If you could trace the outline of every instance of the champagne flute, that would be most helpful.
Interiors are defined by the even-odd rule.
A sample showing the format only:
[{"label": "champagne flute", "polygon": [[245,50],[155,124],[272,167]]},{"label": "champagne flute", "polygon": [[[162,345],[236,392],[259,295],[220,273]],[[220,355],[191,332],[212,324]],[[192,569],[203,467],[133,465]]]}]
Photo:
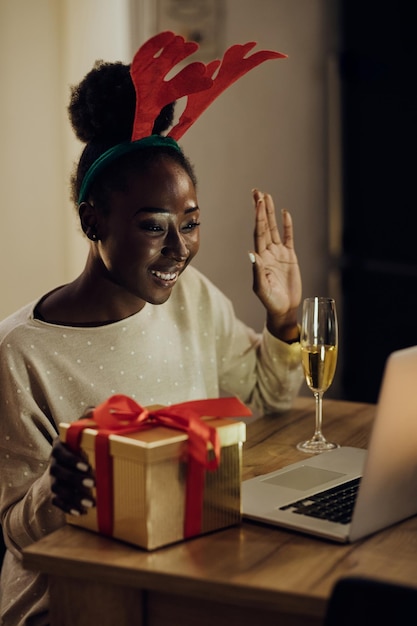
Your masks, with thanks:
[{"label": "champagne flute", "polygon": [[323,395],[330,386],[333,380],[336,368],[338,348],[338,328],[335,300],[327,297],[312,297],[304,299],[301,332],[301,346],[302,364],[307,384],[315,396],[315,432],[311,439],[299,443],[296,448],[304,452],[313,454],[339,447],[336,443],[328,442],[322,434],[322,405]]}]

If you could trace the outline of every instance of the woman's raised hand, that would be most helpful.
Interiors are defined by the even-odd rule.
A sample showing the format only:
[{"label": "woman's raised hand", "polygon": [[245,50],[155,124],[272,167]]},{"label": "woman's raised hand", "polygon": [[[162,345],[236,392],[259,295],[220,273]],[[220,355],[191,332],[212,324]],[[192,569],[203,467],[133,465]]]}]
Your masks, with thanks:
[{"label": "woman's raised hand", "polygon": [[276,219],[274,203],[271,195],[254,189],[252,193],[255,205],[255,222],[254,239],[255,251],[250,254],[253,265],[253,289],[267,311],[267,324],[270,332],[279,338],[286,340],[293,339],[298,332],[297,321],[297,310],[301,302],[302,288],[301,277],[297,257],[294,249],[293,226],[291,215],[287,210],[282,210],[282,236],[279,231]]}]

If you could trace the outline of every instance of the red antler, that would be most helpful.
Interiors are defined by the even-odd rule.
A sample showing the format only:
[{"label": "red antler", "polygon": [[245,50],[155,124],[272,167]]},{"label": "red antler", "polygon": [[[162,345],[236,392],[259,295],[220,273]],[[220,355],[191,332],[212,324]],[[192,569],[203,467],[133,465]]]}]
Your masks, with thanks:
[{"label": "red antler", "polygon": [[189,95],[186,106],[176,126],[171,129],[168,135],[177,141],[204,111],[221,93],[242,76],[252,69],[266,60],[280,58],[286,58],[287,55],[273,51],[259,51],[250,56],[245,59],[245,54],[255,46],[257,42],[249,42],[242,45],[238,44],[230,47],[225,53],[221,62],[217,60],[210,63],[206,66],[207,71],[207,75],[212,77],[218,67],[221,66],[211,88]]},{"label": "red antler", "polygon": [[186,95],[210,88],[213,82],[211,77],[207,75],[207,68],[203,63],[195,62],[189,64],[169,80],[165,80],[166,75],[176,65],[198,49],[198,44],[194,42],[185,42],[184,38],[169,31],[165,31],[153,37],[143,44],[136,54],[132,62],[130,71],[136,92],[136,106],[135,117],[131,140],[133,141],[151,135],[154,123],[162,108],[166,105]]},{"label": "red antler", "polygon": [[[130,70],[136,93],[136,106],[135,117],[131,140],[133,141],[151,135],[155,120],[164,106],[184,96],[188,96],[186,106],[178,122],[168,134],[177,141],[214,100],[233,83],[256,66],[269,59],[284,58],[288,55],[277,52],[264,50],[258,51],[245,59],[245,55],[257,44],[253,42],[231,46],[225,53],[222,61],[216,60],[206,65],[198,62],[193,62],[186,66],[169,80],[165,80],[166,75],[178,64],[198,49],[198,44],[194,42],[186,42],[183,37],[166,30],[153,37],[143,44],[134,57]],[[218,68],[218,73],[213,80],[213,76]]]}]

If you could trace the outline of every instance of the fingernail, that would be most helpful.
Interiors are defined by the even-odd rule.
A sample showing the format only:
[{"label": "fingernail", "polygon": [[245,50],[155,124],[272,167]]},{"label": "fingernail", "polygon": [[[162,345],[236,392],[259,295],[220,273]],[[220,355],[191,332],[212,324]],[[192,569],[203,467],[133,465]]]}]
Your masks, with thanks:
[{"label": "fingernail", "polygon": [[71,515],[76,516],[80,516],[80,512],[79,511],[75,509],[71,509],[70,512]]},{"label": "fingernail", "polygon": [[76,467],[79,471],[86,472],[87,472],[89,468],[88,464],[87,464],[84,462],[79,461],[78,463],[77,461]]},{"label": "fingernail", "polygon": [[94,487],[94,480],[90,478],[86,478],[82,480],[82,485],[88,488],[90,488]]},{"label": "fingernail", "polygon": [[93,501],[88,499],[82,499],[81,502],[82,505],[87,508],[92,508],[94,505]]},{"label": "fingernail", "polygon": [[252,264],[255,264],[256,260],[256,259],[255,255],[251,252],[248,252],[249,257]]}]

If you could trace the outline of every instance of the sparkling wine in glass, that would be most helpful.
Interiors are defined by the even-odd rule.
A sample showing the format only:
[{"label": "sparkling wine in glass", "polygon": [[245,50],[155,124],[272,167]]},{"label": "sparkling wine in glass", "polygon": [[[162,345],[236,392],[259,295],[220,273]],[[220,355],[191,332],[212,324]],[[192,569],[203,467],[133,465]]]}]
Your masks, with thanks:
[{"label": "sparkling wine in glass", "polygon": [[304,299],[303,306],[301,337],[301,348],[302,364],[307,384],[315,396],[315,432],[311,439],[299,443],[296,448],[306,453],[320,453],[324,451],[339,447],[336,443],[328,442],[322,434],[322,407],[323,395],[332,383],[336,369],[338,349],[338,328],[335,300],[327,297],[313,297]]}]

